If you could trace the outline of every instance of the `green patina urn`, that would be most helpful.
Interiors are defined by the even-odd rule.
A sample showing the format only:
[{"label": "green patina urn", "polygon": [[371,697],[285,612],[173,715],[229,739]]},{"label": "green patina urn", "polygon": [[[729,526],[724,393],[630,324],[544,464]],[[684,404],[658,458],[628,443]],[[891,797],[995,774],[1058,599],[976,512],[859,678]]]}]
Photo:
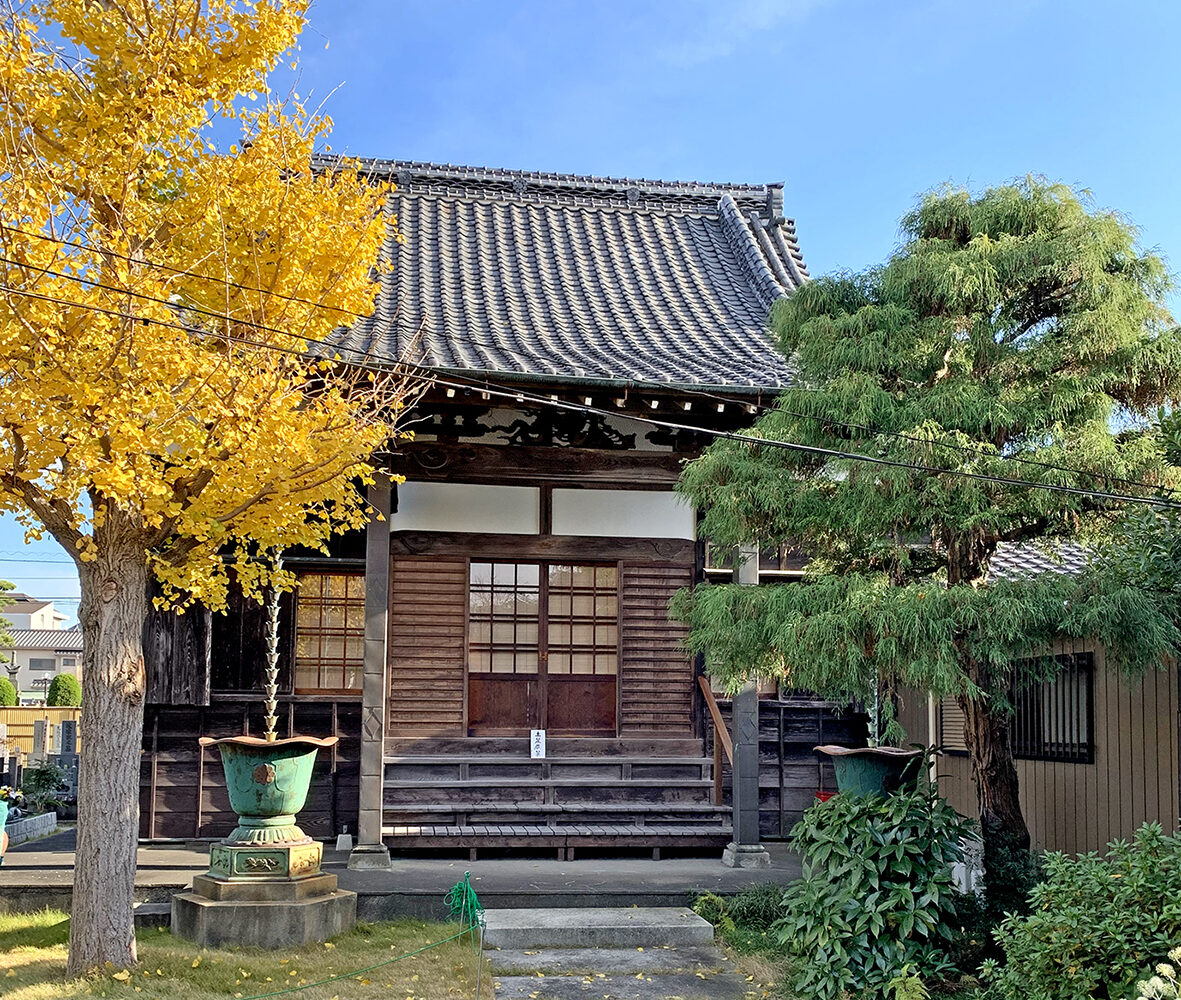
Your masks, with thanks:
[{"label": "green patina urn", "polygon": [[265,846],[311,842],[296,823],[296,816],[305,806],[317,752],[335,745],[339,738],[296,737],[270,741],[257,737],[238,736],[220,739],[202,736],[200,746],[216,746],[220,752],[231,805],[238,816],[238,825],[222,843]]},{"label": "green patina urn", "polygon": [[837,786],[839,793],[856,795],[891,794],[906,785],[914,785],[917,781],[923,751],[919,749],[908,750],[892,747],[849,748],[832,745],[816,746],[815,752],[824,754],[832,759]]}]

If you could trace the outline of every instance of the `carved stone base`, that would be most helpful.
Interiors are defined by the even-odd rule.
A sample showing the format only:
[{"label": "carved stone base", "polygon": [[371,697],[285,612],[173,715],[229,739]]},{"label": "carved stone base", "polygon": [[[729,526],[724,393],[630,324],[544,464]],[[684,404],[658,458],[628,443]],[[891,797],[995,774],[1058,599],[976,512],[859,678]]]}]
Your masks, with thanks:
[{"label": "carved stone base", "polygon": [[356,893],[338,890],[337,876],[320,872],[321,844],[315,842],[273,846],[222,844],[212,846],[210,872],[194,877],[191,891],[177,893],[172,896],[171,925],[174,934],[204,946],[245,945],[276,949],[323,941],[350,929],[356,923]]},{"label": "carved stone base", "polygon": [[[324,941],[351,929],[356,921],[356,893],[337,890],[303,899],[221,900],[211,899],[197,892],[175,893],[172,898],[171,930],[174,935],[206,947],[245,945],[271,949],[280,949]],[[275,883],[233,883],[235,890],[274,891],[277,887]]]},{"label": "carved stone base", "polygon": [[267,845],[245,844],[216,844],[211,848],[209,875],[216,878],[236,880],[279,879],[298,879],[320,874],[323,845],[309,839],[301,843]]}]

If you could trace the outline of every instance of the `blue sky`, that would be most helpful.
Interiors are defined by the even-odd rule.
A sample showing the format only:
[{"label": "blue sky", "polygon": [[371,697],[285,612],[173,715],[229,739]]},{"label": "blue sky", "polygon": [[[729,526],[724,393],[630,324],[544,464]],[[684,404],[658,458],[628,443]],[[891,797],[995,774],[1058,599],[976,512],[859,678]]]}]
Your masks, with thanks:
[{"label": "blue sky", "polygon": [[[1178,71],[1181,2],[1138,0],[1116,5],[1085,0],[691,0],[584,2],[320,0],[302,42],[299,92],[323,99],[335,123],[333,147],[350,154],[595,174],[725,181],[785,181],[785,212],[794,218],[811,273],[862,268],[887,256],[897,241],[897,220],[921,191],[948,181],[979,188],[1032,172],[1088,188],[1099,206],[1117,208],[1141,228],[1143,241],[1181,270],[1181,75]],[[78,594],[69,564],[12,562],[23,553],[23,530],[0,518],[0,574],[30,593],[54,598]],[[64,560],[53,542],[43,541],[26,557]]]}]

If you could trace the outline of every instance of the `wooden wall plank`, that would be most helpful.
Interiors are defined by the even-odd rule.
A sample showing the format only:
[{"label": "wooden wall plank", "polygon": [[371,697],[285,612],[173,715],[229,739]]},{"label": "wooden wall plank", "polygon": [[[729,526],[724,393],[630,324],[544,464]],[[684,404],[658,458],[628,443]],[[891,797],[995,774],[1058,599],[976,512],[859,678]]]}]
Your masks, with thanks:
[{"label": "wooden wall plank", "polygon": [[466,731],[466,687],[468,559],[438,556],[417,557],[394,553],[391,563],[388,661],[388,736],[393,737],[412,735],[464,735]]},{"label": "wooden wall plank", "polygon": [[656,734],[689,736],[693,734],[693,710],[696,693],[696,679],[693,661],[681,645],[687,632],[686,626],[669,620],[668,603],[677,590],[692,585],[693,569],[691,558],[678,563],[648,564],[625,561],[622,568],[620,601],[621,615],[620,650],[620,735]]}]

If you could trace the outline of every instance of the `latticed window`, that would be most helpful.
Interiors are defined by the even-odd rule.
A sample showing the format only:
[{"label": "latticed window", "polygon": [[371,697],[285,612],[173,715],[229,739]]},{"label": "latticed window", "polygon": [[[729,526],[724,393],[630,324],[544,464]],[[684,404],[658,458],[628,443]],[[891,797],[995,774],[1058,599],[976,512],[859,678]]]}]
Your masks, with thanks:
[{"label": "latticed window", "polygon": [[299,575],[296,603],[294,675],[296,692],[350,692],[360,690],[363,662],[365,597],[365,577],[360,574],[311,573]]},{"label": "latticed window", "polygon": [[618,571],[615,566],[551,563],[471,562],[469,592],[469,671],[476,673],[537,674],[542,657],[547,657],[547,674],[615,675],[618,671]]},{"label": "latticed window", "polygon": [[[1056,656],[1057,672],[1046,680],[1028,682],[1010,692],[1013,713],[1009,720],[1013,756],[1017,759],[1043,760],[1067,763],[1094,763],[1094,652],[1086,651]],[[961,751],[967,750],[963,713],[955,699],[948,696],[941,701],[940,742],[946,750]]]}]

